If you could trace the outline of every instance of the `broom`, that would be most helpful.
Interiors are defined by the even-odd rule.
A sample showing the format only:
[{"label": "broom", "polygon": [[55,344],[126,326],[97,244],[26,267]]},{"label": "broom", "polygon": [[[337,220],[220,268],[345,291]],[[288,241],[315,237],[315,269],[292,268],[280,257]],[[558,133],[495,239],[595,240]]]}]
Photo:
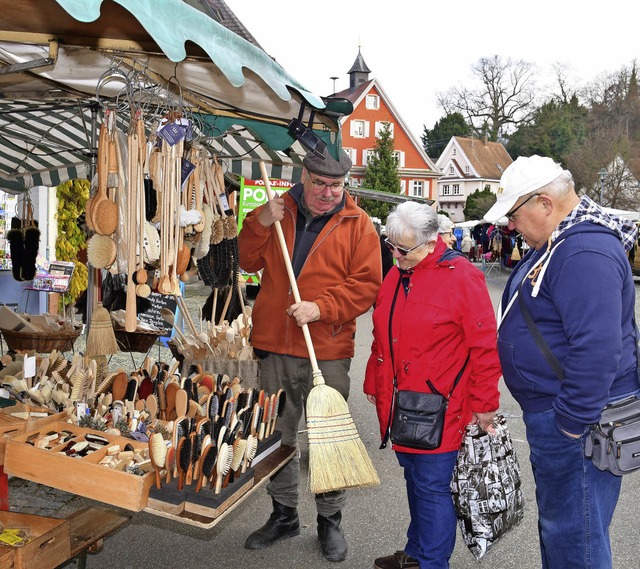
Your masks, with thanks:
[{"label": "broom", "polygon": [[92,313],[91,322],[87,336],[84,356],[88,358],[104,355],[116,354],[120,352],[116,339],[110,315],[106,308],[104,308],[100,302]]},{"label": "broom", "polygon": [[[347,406],[347,402],[339,392],[326,384],[318,365],[308,325],[304,324],[302,329],[310,360],[314,386],[307,396],[306,411],[309,445],[310,490],[315,493],[329,492],[347,488],[371,486],[380,483],[376,470],[360,438]],[[295,302],[300,302],[301,300],[280,221],[275,221],[275,227]],[[260,168],[268,198],[273,200],[273,193],[264,162],[260,161]]]}]

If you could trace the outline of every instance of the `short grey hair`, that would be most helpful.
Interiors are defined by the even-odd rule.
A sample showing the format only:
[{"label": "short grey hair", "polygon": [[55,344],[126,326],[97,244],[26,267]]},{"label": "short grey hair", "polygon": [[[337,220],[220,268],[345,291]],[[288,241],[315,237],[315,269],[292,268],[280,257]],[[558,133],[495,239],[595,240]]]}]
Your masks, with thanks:
[{"label": "short grey hair", "polygon": [[441,234],[448,233],[452,232],[454,224],[449,217],[443,214],[437,214],[438,224],[438,233]]},{"label": "short grey hair", "polygon": [[386,232],[388,237],[393,243],[397,243],[409,236],[415,236],[416,244],[437,240],[438,220],[437,215],[433,208],[427,205],[412,201],[406,201],[396,206],[394,210],[389,214],[386,224]]},{"label": "short grey hair", "polygon": [[575,185],[572,174],[569,170],[563,170],[561,174],[551,182],[542,188],[538,189],[535,193],[546,193],[558,198],[563,199],[567,196],[568,192],[575,191]]}]

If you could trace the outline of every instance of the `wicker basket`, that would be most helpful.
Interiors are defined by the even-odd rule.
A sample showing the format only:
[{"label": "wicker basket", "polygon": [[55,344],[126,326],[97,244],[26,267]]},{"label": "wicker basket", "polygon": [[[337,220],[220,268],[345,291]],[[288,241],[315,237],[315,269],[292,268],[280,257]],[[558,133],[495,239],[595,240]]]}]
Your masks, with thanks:
[{"label": "wicker basket", "polygon": [[164,335],[164,332],[148,331],[142,331],[128,332],[124,329],[114,327],[114,331],[117,343],[121,350],[131,352],[139,352],[146,353],[154,344],[158,339]]},{"label": "wicker basket", "polygon": [[48,333],[17,332],[6,329],[0,329],[0,331],[10,351],[29,351],[34,350],[39,353],[51,353],[54,349],[60,352],[64,352],[73,349],[74,344],[81,332],[81,327],[70,331],[64,331]]}]

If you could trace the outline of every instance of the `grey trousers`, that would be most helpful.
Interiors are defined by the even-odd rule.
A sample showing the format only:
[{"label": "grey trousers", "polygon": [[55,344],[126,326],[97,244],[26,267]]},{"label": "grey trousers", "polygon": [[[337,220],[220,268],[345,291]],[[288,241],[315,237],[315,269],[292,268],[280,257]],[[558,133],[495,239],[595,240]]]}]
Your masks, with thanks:
[{"label": "grey trousers", "polygon": [[[305,411],[307,395],[313,387],[312,371],[309,359],[284,356],[271,353],[266,358],[261,360],[261,387],[269,394],[276,393],[281,387],[286,393],[286,402],[282,416],[278,419],[277,428],[282,434],[282,444],[298,448],[297,434],[301,419]],[[289,507],[297,507],[299,498],[299,481],[300,475],[299,452],[295,457],[272,478],[267,486],[267,492],[276,502]],[[351,359],[317,361],[326,384],[337,390],[346,400],[349,394],[350,382],[349,372]],[[327,517],[342,509],[346,501],[345,490],[318,494],[315,497],[318,514]]]}]

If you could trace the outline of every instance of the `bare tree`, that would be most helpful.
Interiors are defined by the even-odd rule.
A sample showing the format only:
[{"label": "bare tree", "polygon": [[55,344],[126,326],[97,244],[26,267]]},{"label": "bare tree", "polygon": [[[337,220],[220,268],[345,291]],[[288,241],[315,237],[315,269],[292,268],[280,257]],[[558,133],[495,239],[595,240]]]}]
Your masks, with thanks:
[{"label": "bare tree", "polygon": [[478,136],[487,135],[493,142],[506,135],[528,118],[534,106],[535,96],[535,88],[532,64],[519,60],[515,61],[510,59],[504,60],[498,55],[482,58],[472,67],[472,72],[482,85],[475,90],[462,86],[452,88],[444,93],[438,93],[437,97],[438,103],[448,115],[457,111],[462,114]]}]

